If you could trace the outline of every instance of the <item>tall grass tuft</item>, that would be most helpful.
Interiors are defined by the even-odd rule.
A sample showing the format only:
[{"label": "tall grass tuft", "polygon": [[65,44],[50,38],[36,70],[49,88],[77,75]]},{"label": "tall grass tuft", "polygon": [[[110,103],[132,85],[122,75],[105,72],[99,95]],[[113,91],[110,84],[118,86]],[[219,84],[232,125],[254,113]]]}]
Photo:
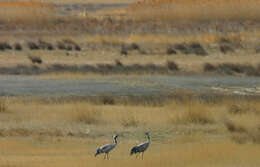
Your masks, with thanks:
[{"label": "tall grass tuft", "polygon": [[230,132],[232,136],[231,136],[234,141],[240,143],[249,143],[247,142],[256,143],[260,143],[260,129],[259,116],[249,112],[246,113],[237,115],[234,115],[224,122],[224,124],[229,132]]},{"label": "tall grass tuft", "polygon": [[124,127],[136,127],[140,125],[140,123],[137,119],[137,118],[133,116],[129,116],[131,117],[123,118],[121,121],[121,125]]},{"label": "tall grass tuft", "polygon": [[226,120],[224,123],[225,125],[228,130],[228,131],[233,132],[246,132],[245,126],[244,128],[242,125],[238,124],[235,122],[231,120]]},{"label": "tall grass tuft", "polygon": [[115,60],[115,65],[121,67],[123,67],[125,65],[118,59]]},{"label": "tall grass tuft", "polygon": [[75,108],[74,112],[73,113],[74,119],[78,122],[80,122],[86,124],[96,124],[100,122],[101,120],[100,115],[101,117],[101,115],[100,111],[97,110],[93,108],[85,108],[87,109],[81,108]]},{"label": "tall grass tuft", "polygon": [[[187,106],[182,108],[181,108],[169,115],[169,121],[174,124],[211,124],[215,123],[215,119],[214,119],[212,111],[211,111],[209,106],[206,105],[204,108],[201,103],[197,102],[194,102],[196,103],[188,104],[182,104]],[[174,110],[176,110],[175,108]]]},{"label": "tall grass tuft", "polygon": [[0,113],[5,112],[8,110],[7,101],[4,99],[0,99]]}]

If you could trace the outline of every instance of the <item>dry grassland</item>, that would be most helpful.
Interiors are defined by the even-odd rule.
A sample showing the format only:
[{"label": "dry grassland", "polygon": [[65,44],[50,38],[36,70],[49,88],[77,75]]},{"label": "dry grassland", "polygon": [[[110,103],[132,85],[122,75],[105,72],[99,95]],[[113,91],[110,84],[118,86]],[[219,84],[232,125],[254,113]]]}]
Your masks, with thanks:
[{"label": "dry grassland", "polygon": [[46,0],[45,2],[60,4],[82,4],[80,3],[85,4],[89,3],[94,4],[115,4],[130,3],[134,3],[138,1],[139,0]]},{"label": "dry grassland", "polygon": [[[216,103],[212,103],[200,102],[196,100],[172,101],[168,104],[162,105],[124,105],[120,104],[110,105],[95,104],[87,102],[50,103],[46,104],[41,101],[32,99],[18,99],[11,98],[7,99],[1,99],[1,106],[5,106],[0,113],[1,139],[0,137],[1,148],[0,152],[1,156],[0,161],[1,166],[22,167],[39,167],[52,166],[56,167],[87,166],[127,166],[180,166],[184,167],[211,166],[216,167],[245,166],[256,167],[260,165],[259,154],[260,147],[258,144],[260,140],[259,122],[260,116],[260,111],[259,100],[240,100],[224,99]],[[152,140],[151,146],[145,154],[143,160],[137,159],[129,156],[129,149],[135,144],[145,140],[143,135],[145,131],[150,131]],[[111,154],[111,160],[107,161],[103,160],[103,156],[94,158],[95,149],[102,144],[111,142],[111,136],[115,133],[119,133],[119,142],[117,147]]]},{"label": "dry grassland", "polygon": [[[131,167],[129,166],[170,167],[174,166],[183,167],[260,167],[259,155],[260,151],[260,100],[242,100],[227,99],[214,103],[210,103],[187,99],[183,101],[173,100],[166,104],[111,104],[107,105],[81,101],[71,101],[64,103],[56,101],[47,103],[33,98],[29,99],[15,98],[0,98],[0,167],[50,167],[117,166]],[[189,71],[201,71],[204,63],[236,63],[257,65],[260,61],[259,53],[243,52],[238,52],[225,55],[216,52],[204,57],[177,55],[170,56],[160,52],[146,55],[133,54],[126,57],[121,56],[118,50],[105,47],[103,49],[85,50],[81,52],[39,51],[6,51],[0,53],[0,66],[14,66],[18,64],[32,65],[28,58],[28,53],[41,57],[44,63],[40,67],[56,63],[77,65],[84,64],[113,63],[117,58],[124,64],[143,64],[150,63],[163,64],[169,60],[175,61],[182,69]],[[151,20],[158,20],[168,22],[188,20],[194,21],[235,20],[259,20],[260,5],[258,0],[239,1],[225,0],[146,0],[140,2],[123,12],[135,21],[134,25],[140,26]],[[204,44],[215,44],[224,36],[230,39],[236,39],[257,45],[259,34],[258,29],[254,31],[243,31],[234,33],[220,32],[207,33],[196,31],[189,33],[181,33],[177,31],[170,35],[165,32],[159,33],[139,33],[125,35],[123,31],[117,35],[107,35],[101,34],[85,36],[79,33],[75,40],[81,44],[91,43],[117,46],[123,43],[146,43],[156,45],[161,43],[168,44],[187,42],[198,42]],[[58,10],[49,4],[34,1],[30,2],[0,2],[0,20],[4,22],[7,29],[20,25],[56,25]],[[19,41],[25,43],[32,38],[46,37],[47,41],[55,41],[66,38],[71,34],[70,28],[65,34],[60,35],[38,31],[32,32],[24,32],[13,35],[13,31],[2,35],[0,39],[11,43],[16,42],[19,35]],[[151,146],[144,156],[144,160],[136,159],[129,156],[129,148],[145,139],[143,133],[150,130],[152,142]],[[111,136],[116,133],[120,134],[117,148],[111,154],[111,160],[105,161],[102,156],[95,158],[93,154],[98,146],[112,141]],[[47,79],[65,79],[93,77],[97,77],[97,74],[86,75],[68,72],[60,74],[52,73],[40,76]],[[101,0],[97,3],[122,3],[117,0],[110,1]],[[55,0],[55,3],[75,3],[71,0],[59,1]],[[82,20],[74,20],[73,25],[78,28]],[[111,30],[114,24],[108,24],[101,27]],[[95,29],[98,21],[86,23],[87,27],[93,24]],[[94,2],[93,0],[87,1],[78,0],[77,3]],[[116,29],[122,30],[118,24]],[[110,13],[117,15],[115,10]],[[128,3],[133,1],[124,0]]]},{"label": "dry grassland", "polygon": [[133,142],[126,141],[122,139],[115,150],[111,154],[111,159],[107,161],[102,159],[104,157],[94,157],[93,153],[98,145],[103,142],[86,139],[67,139],[61,138],[58,140],[47,139],[42,142],[28,139],[14,139],[1,139],[0,142],[2,146],[0,164],[4,167],[44,167],[48,166],[59,167],[72,167],[95,166],[97,167],[102,166],[123,166],[127,167],[134,166],[145,166],[156,167],[161,166],[170,167],[174,166],[189,167],[206,167],[210,166],[215,167],[231,167],[240,166],[238,167],[246,166],[255,167],[259,166],[260,162],[258,157],[259,153],[259,146],[250,144],[246,145],[241,145],[233,143],[229,141],[217,142],[205,142],[201,141],[201,143],[171,144],[170,145],[164,144],[153,143],[145,155],[144,160],[138,159],[129,156],[129,150],[132,146]]},{"label": "dry grassland", "polygon": [[43,25],[46,24],[52,24],[55,19],[56,19],[54,7],[50,4],[37,1],[22,1],[18,2],[14,1],[9,1],[11,2],[0,2],[0,17],[1,21],[10,25],[16,24],[16,26],[20,24],[36,25],[39,24]]},{"label": "dry grassland", "polygon": [[259,20],[259,14],[260,2],[257,0],[251,0],[245,1],[241,0],[237,1],[233,0],[174,0],[144,0],[138,3],[129,8],[129,14],[132,15],[136,19],[146,21],[144,20],[177,21],[186,21],[188,20],[193,21],[228,20]]},{"label": "dry grassland", "polygon": [[[203,65],[206,63],[210,63],[215,65],[223,63],[245,64],[252,65],[257,67],[260,62],[259,54],[253,53],[249,53],[245,51],[238,52],[234,53],[225,54],[217,53],[212,53],[210,56],[200,57],[192,55],[185,55],[181,54],[175,55],[167,55],[166,53],[162,53],[147,55],[141,55],[133,53],[133,54],[126,57],[122,56],[117,49],[109,50],[105,48],[105,51],[101,50],[100,51],[96,50],[84,50],[81,52],[71,52],[68,57],[65,52],[59,51],[29,51],[17,52],[13,51],[3,52],[0,55],[0,63],[1,67],[13,67],[19,65],[19,64],[28,66],[32,64],[28,58],[28,54],[38,56],[42,58],[43,64],[39,65],[38,64],[39,68],[44,68],[48,66],[53,64],[78,65],[82,65],[87,64],[91,65],[104,64],[115,64],[115,60],[120,60],[124,65],[128,65],[139,64],[139,65],[152,64],[160,65],[164,66],[167,61],[173,61],[178,64],[181,72],[188,72],[203,73]],[[86,76],[81,73],[76,73],[73,77],[72,72],[65,73],[59,74],[61,78],[70,78],[68,77],[76,78],[85,78]],[[52,73],[50,74],[45,74],[50,76],[51,78],[58,73]],[[87,77],[94,75],[90,74],[89,73]]]}]

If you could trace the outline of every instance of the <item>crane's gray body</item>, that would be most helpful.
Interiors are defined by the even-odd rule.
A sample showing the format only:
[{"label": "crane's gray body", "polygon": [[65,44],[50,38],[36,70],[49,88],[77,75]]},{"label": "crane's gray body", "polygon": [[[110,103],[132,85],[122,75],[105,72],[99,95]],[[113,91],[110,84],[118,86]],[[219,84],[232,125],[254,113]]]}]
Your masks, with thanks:
[{"label": "crane's gray body", "polygon": [[109,153],[116,145],[116,143],[112,143],[114,144],[108,144],[104,145],[97,149],[96,155],[103,153]]},{"label": "crane's gray body", "polygon": [[99,155],[100,154],[105,153],[104,160],[106,156],[108,160],[108,155],[110,151],[114,149],[117,144],[117,137],[119,136],[116,135],[112,138],[114,139],[114,143],[110,144],[107,144],[102,146],[98,148],[95,154],[95,156]]},{"label": "crane's gray body", "polygon": [[150,138],[149,133],[146,133],[147,138],[148,138],[147,142],[145,142],[133,147],[131,150],[130,155],[140,153],[142,153],[142,157],[143,155],[143,154],[147,149],[149,147],[150,143]]}]

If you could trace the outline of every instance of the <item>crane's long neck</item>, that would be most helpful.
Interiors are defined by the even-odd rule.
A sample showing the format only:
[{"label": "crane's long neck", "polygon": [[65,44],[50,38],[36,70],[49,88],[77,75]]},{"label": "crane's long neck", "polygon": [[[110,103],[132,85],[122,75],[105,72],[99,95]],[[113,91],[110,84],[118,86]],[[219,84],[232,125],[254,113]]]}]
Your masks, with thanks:
[{"label": "crane's long neck", "polygon": [[148,141],[146,142],[150,143],[150,137],[148,133],[147,137]]},{"label": "crane's long neck", "polygon": [[114,144],[117,144],[117,137],[114,137]]}]

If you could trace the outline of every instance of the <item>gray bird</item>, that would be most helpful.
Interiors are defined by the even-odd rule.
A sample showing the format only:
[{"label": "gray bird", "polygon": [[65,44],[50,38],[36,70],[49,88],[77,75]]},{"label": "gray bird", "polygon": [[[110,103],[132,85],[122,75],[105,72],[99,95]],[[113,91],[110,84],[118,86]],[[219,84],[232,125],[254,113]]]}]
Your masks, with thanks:
[{"label": "gray bird", "polygon": [[113,136],[114,143],[110,144],[107,144],[102,146],[98,148],[95,154],[95,156],[99,155],[100,154],[105,153],[104,159],[107,159],[105,158],[109,159],[109,152],[113,149],[114,149],[117,144],[117,139],[118,135],[114,135],[116,136]]},{"label": "gray bird", "polygon": [[131,150],[130,155],[136,154],[136,159],[138,154],[137,153],[139,153],[139,154],[142,153],[142,158],[143,160],[143,155],[145,151],[146,151],[150,144],[150,137],[149,132],[146,132],[145,135],[146,135],[148,140],[145,142],[133,147]]}]

